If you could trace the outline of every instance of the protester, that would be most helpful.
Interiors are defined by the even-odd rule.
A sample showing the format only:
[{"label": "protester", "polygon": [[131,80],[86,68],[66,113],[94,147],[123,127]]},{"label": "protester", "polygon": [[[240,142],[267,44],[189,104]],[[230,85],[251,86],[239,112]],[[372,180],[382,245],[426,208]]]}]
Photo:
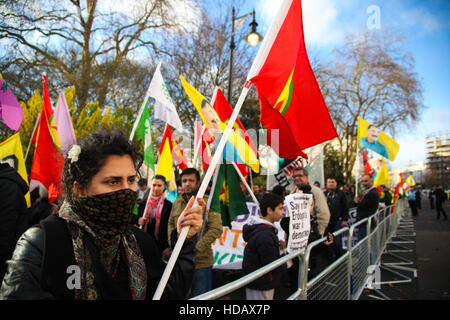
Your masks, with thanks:
[{"label": "protester", "polygon": [[429,197],[430,205],[431,209],[434,209],[434,203],[436,196],[435,197],[435,192],[434,188],[432,189],[430,189],[428,196]]},{"label": "protester", "polygon": [[[329,231],[332,233],[342,228],[343,227],[347,226],[348,214],[348,208],[347,199],[345,193],[337,188],[338,184],[336,177],[328,177],[326,181],[326,191],[324,192],[327,202],[330,213],[330,221],[327,228],[327,235]],[[338,235],[334,240],[335,244],[328,247],[328,258],[330,262],[334,261],[338,258],[343,254],[342,243],[342,236]]]},{"label": "protester", "polygon": [[[252,187],[252,190],[255,196],[259,203],[260,201],[261,203],[262,198],[264,194],[263,188],[262,186],[258,184],[254,184]],[[249,198],[246,199],[247,202],[253,202],[253,197],[252,199],[249,193],[248,196]]]},{"label": "protester", "polygon": [[418,214],[418,200],[417,191],[414,186],[410,186],[410,188],[408,196],[408,202],[413,216],[417,216]]},{"label": "protester", "polygon": [[[373,179],[370,175],[366,174],[361,178],[361,183],[363,187],[363,196],[361,200],[358,194],[354,200],[357,207],[357,213],[356,222],[358,222],[373,215],[377,211],[379,202],[379,196],[378,191],[373,184]],[[358,236],[359,240],[363,239],[367,234],[367,223],[362,223],[358,228]]]},{"label": "protester", "polygon": [[[262,217],[254,217],[253,215],[243,227],[243,240],[247,242],[244,252],[242,267],[243,274],[246,275],[274,261],[280,257],[280,249],[286,249],[286,244],[278,239],[277,230],[273,223],[281,220],[284,214],[283,204],[283,200],[278,194],[272,193],[264,195],[260,203],[261,213]],[[267,273],[251,283],[246,288],[246,296],[247,300],[273,300],[275,288],[281,284],[281,278],[286,269],[286,264],[283,265]]]},{"label": "protester", "polygon": [[28,228],[27,206],[26,201],[24,196],[29,190],[27,183],[23,179],[14,168],[7,163],[0,163],[0,244],[0,284],[6,272],[6,261],[11,258],[17,241],[22,234]]},{"label": "protester", "polygon": [[157,175],[153,177],[151,184],[151,192],[147,201],[148,202],[144,217],[139,218],[138,224],[143,227],[143,231],[151,235],[155,240],[158,245],[163,260],[168,261],[171,252],[168,240],[168,222],[173,203],[166,199],[165,193],[166,185],[166,180],[164,176],[160,175]]},{"label": "protester", "polygon": [[[137,197],[136,180],[142,157],[129,142],[125,135],[119,131],[110,132],[101,131],[90,134],[80,145],[73,146],[65,162],[62,179],[66,197],[57,215],[51,215],[36,226],[28,229],[19,240],[12,258],[8,263],[8,270],[0,290],[0,299],[73,299],[78,300],[115,299],[131,299],[136,300],[151,299],[165,268],[165,264],[160,258],[158,248],[152,237],[129,224],[133,208]],[[195,198],[191,198],[189,203],[178,222],[178,226],[189,225],[190,228],[178,259],[169,278],[162,297],[168,299],[182,299],[186,298],[192,283],[194,268],[195,244],[202,222],[201,208],[206,204],[200,200],[200,207],[191,208]],[[175,242],[180,227],[170,235]]]},{"label": "protester", "polygon": [[437,219],[440,219],[440,213],[442,212],[445,221],[446,219],[447,221],[447,216],[445,211],[443,208],[443,204],[447,198],[447,194],[443,191],[442,186],[440,186],[435,189],[436,205]]},{"label": "protester", "polygon": [[177,181],[176,183],[177,187],[177,196],[181,196],[183,193],[183,188],[181,186],[181,181]]},{"label": "protester", "polygon": [[379,207],[380,209],[382,205],[386,208],[383,212],[384,212],[384,217],[388,216],[390,211],[391,210],[387,208],[392,205],[392,201],[393,197],[391,192],[388,187],[384,186],[386,185],[381,185],[380,187],[381,193]]},{"label": "protester", "polygon": [[384,203],[385,206],[388,207],[392,204],[392,195],[389,189],[389,188],[384,185],[381,185],[380,188],[382,192],[382,196],[380,198],[380,202]]},{"label": "protester", "polygon": [[356,189],[354,184],[351,184],[346,193],[347,203],[349,208],[353,208],[356,207],[356,204],[354,200],[355,196],[355,191]]},{"label": "protester", "polygon": [[30,221],[29,226],[32,226],[39,223],[42,220],[49,216],[53,212],[56,207],[56,201],[51,205],[48,198],[48,193],[44,186],[41,184],[34,190],[38,190],[38,194],[39,196],[28,210],[29,214]]},{"label": "protester", "polygon": [[148,186],[148,180],[144,178],[140,178],[138,182],[138,194],[136,202],[138,205],[138,217],[142,217],[146,204],[148,197],[150,193],[150,189]]},{"label": "protester", "polygon": [[[296,167],[293,172],[293,181],[298,191],[297,192],[311,193],[313,196],[313,208],[311,218],[311,226],[310,235],[308,243],[312,242],[323,237],[324,234],[330,219],[330,213],[325,195],[318,187],[312,186],[309,183],[309,176],[307,170],[303,167]],[[318,245],[312,249],[309,262],[310,270],[308,277],[311,278],[316,275],[328,265],[327,248],[323,245]]]},{"label": "protester", "polygon": [[416,192],[416,201],[417,207],[418,209],[422,209],[421,204],[421,188],[422,187],[418,186],[415,188]]},{"label": "protester", "polygon": [[[209,211],[206,215],[203,233],[200,235],[196,244],[197,254],[195,258],[195,271],[194,282],[192,288],[191,296],[194,297],[210,290],[212,286],[212,266],[214,261],[211,243],[222,235],[222,221],[219,213]],[[194,168],[187,168],[181,172],[181,185],[184,193],[176,199],[173,205],[169,219],[168,228],[169,235],[176,227],[176,223],[188,203],[189,198],[196,195],[200,186],[200,173]],[[208,196],[204,195],[204,200],[206,204]],[[170,242],[170,238],[168,243],[175,244]]]},{"label": "protester", "polygon": [[286,197],[287,191],[286,193],[286,188],[280,185],[275,185],[277,186],[273,187],[272,192],[279,195],[284,199],[285,195]]}]

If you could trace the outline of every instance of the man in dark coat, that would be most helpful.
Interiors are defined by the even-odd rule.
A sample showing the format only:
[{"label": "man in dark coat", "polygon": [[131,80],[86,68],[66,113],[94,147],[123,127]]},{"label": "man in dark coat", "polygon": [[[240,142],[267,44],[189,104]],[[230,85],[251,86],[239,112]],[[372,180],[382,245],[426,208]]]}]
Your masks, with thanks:
[{"label": "man in dark coat", "polygon": [[16,170],[6,163],[0,163],[0,244],[0,284],[6,272],[6,261],[10,259],[14,250],[17,241],[23,232],[25,232],[28,226],[26,220],[27,206],[24,196],[29,190],[28,185],[17,172]]},{"label": "man in dark coat", "polygon": [[[338,230],[347,225],[348,215],[348,206],[347,199],[345,193],[337,188],[338,184],[336,178],[332,177],[328,177],[326,183],[326,187],[327,189],[324,193],[326,198],[330,213],[330,221],[328,225],[327,229],[325,233],[331,232],[332,233]],[[329,261],[333,261],[340,257],[343,253],[342,244],[342,239],[341,234],[335,238],[335,243],[327,248]]]},{"label": "man in dark coat", "polygon": [[443,204],[447,198],[447,196],[445,192],[443,190],[441,186],[440,186],[435,190],[436,204],[437,219],[440,219],[440,213],[442,212],[445,221],[446,219],[447,221],[447,217],[446,213],[443,208]]},{"label": "man in dark coat", "polygon": [[[364,191],[362,199],[357,196],[355,198],[355,202],[357,205],[357,217],[356,222],[358,222],[373,215],[377,211],[380,198],[378,192],[376,188],[373,184],[373,179],[370,175],[366,174],[361,179],[361,184],[363,185]],[[367,223],[363,223],[363,224],[359,226],[358,237],[361,241],[367,234]]]}]

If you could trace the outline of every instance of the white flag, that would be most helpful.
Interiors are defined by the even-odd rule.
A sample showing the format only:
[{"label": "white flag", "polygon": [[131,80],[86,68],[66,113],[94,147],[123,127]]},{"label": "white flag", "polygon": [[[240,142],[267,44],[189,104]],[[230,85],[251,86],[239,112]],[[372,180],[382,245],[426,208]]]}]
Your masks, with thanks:
[{"label": "white flag", "polygon": [[72,146],[72,145],[77,143],[71,118],[64,93],[61,92],[58,99],[54,114],[55,121],[60,141],[61,147],[65,157]]},{"label": "white flag", "polygon": [[155,99],[155,118],[164,121],[173,127],[178,130],[183,130],[181,122],[175,107],[163,79],[162,75],[160,71],[161,61],[157,67],[147,92],[147,95]]}]

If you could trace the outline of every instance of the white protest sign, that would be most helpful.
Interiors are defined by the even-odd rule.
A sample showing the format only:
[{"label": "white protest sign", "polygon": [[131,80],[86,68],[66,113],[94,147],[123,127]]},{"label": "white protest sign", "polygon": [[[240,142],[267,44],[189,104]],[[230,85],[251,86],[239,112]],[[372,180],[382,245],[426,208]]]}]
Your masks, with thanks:
[{"label": "white protest sign", "polygon": [[312,202],[312,194],[295,193],[285,197],[285,203],[287,210],[287,216],[290,217],[289,236],[287,250],[289,253],[300,250],[303,254],[307,246],[310,230],[310,210]]}]

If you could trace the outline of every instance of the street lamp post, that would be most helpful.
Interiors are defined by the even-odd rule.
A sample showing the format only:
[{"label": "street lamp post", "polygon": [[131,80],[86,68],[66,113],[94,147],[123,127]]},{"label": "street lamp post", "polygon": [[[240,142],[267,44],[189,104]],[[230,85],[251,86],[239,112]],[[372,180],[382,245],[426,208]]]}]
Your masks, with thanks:
[{"label": "street lamp post", "polygon": [[246,18],[251,15],[253,16],[253,20],[249,25],[251,28],[251,32],[247,34],[244,38],[250,45],[254,46],[258,44],[263,38],[256,30],[257,24],[255,20],[255,10],[247,14],[243,15],[239,17],[235,17],[235,9],[233,6],[232,11],[232,26],[230,48],[230,64],[229,71],[228,94],[228,101],[231,105],[232,88],[233,70],[233,64],[234,50],[236,46],[234,41],[235,29],[235,22]]}]

